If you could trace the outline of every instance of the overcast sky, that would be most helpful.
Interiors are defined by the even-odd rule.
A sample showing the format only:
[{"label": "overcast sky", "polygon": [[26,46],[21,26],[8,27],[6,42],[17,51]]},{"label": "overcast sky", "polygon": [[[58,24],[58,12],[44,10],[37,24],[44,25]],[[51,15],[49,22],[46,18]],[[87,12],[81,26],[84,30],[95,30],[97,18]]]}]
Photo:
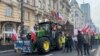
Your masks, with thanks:
[{"label": "overcast sky", "polygon": [[[91,17],[94,23],[97,27],[99,27],[100,30],[100,0],[84,0],[85,3],[90,3],[91,11]],[[76,1],[80,4],[79,5],[83,3],[83,0],[78,0]]]}]

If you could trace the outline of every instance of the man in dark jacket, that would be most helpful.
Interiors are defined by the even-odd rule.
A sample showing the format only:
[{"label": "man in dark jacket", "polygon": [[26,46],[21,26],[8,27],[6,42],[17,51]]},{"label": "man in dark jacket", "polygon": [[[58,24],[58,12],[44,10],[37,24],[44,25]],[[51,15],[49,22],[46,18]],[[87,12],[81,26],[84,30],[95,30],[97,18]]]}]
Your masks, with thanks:
[{"label": "man in dark jacket", "polygon": [[87,55],[88,54],[89,56],[89,48],[90,42],[90,38],[88,34],[84,34],[84,54]]},{"label": "man in dark jacket", "polygon": [[72,52],[72,39],[70,35],[68,34],[67,34],[66,38],[66,42],[65,45],[66,43],[67,52]]},{"label": "man in dark jacket", "polygon": [[82,32],[78,31],[77,40],[78,40],[77,44],[77,48],[78,56],[81,55],[82,56],[83,54],[83,42],[84,38],[81,33]]},{"label": "man in dark jacket", "polygon": [[29,32],[26,36],[28,40],[31,40],[31,34]]}]

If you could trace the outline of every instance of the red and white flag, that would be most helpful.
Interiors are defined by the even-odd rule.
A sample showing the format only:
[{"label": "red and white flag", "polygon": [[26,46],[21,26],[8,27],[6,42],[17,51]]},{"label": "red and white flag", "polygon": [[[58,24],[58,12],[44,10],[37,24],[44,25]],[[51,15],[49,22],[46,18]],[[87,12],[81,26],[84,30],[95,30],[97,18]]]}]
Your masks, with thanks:
[{"label": "red and white flag", "polygon": [[17,41],[18,40],[18,36],[15,30],[13,28],[12,39],[13,41]]},{"label": "red and white flag", "polygon": [[62,15],[58,12],[57,13],[57,17],[59,20],[63,20],[63,19]]},{"label": "red and white flag", "polygon": [[88,24],[84,27],[85,33],[89,28],[89,24]]},{"label": "red and white flag", "polygon": [[31,38],[33,42],[36,42],[36,33],[34,29],[35,28],[32,28],[31,33]]},{"label": "red and white flag", "polygon": [[86,24],[86,26],[80,30],[85,33],[87,32],[89,28],[89,24]]},{"label": "red and white flag", "polygon": [[89,27],[86,31],[86,33],[90,34],[91,32],[91,28]]}]

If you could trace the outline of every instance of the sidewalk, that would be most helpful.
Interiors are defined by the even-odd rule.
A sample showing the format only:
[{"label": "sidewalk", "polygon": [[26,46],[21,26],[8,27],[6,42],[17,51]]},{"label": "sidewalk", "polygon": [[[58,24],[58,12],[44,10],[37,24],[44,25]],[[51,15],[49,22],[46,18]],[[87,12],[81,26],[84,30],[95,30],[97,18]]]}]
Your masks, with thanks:
[{"label": "sidewalk", "polygon": [[13,52],[15,51],[13,49],[11,50],[0,51],[0,54],[4,53]]},{"label": "sidewalk", "polygon": [[95,56],[100,56],[100,44],[96,51],[94,55]]}]

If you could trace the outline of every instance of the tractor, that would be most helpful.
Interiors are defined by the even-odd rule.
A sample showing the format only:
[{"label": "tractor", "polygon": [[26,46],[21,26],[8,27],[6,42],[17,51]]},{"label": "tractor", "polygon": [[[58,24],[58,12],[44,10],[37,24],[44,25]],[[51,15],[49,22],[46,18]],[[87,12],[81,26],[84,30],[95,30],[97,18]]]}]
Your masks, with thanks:
[{"label": "tractor", "polygon": [[62,33],[62,25],[58,24],[59,23],[49,22],[43,22],[41,23],[40,23],[36,26],[34,27],[36,32],[36,42],[31,44],[32,48],[32,52],[33,51],[37,50],[38,53],[48,53],[51,49],[55,49],[58,50],[62,49],[63,45],[62,40],[63,40]]}]

